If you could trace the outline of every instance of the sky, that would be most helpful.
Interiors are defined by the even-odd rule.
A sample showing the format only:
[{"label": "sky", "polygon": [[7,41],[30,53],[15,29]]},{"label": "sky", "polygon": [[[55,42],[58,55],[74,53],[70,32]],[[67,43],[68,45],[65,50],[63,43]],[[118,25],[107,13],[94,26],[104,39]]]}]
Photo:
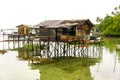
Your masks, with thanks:
[{"label": "sky", "polygon": [[120,5],[120,0],[0,0],[0,29],[6,29],[17,28],[15,27],[22,24],[31,25],[35,25],[45,20],[60,20],[77,19],[90,19],[95,25],[96,21],[96,17],[100,17],[103,18],[107,15],[105,14],[109,14],[115,9],[113,8],[119,5]]}]

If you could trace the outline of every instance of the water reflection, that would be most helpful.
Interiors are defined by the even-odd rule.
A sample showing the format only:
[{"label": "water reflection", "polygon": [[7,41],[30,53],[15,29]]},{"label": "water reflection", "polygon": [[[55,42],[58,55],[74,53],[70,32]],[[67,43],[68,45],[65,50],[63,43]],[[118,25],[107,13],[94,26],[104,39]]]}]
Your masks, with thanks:
[{"label": "water reflection", "polygon": [[[104,41],[102,47],[101,47],[94,45],[90,45],[89,49],[85,51],[91,52],[92,53],[87,55],[89,56],[83,58],[83,57],[80,56],[76,58],[72,58],[75,56],[68,58],[59,58],[55,61],[51,63],[43,64],[35,62],[33,63],[28,61],[32,60],[31,59],[31,57],[38,57],[39,55],[34,51],[9,51],[5,54],[4,55],[0,55],[0,80],[35,80],[39,79],[42,80],[120,80],[120,50],[116,49],[116,46],[114,45],[120,45],[120,38],[104,38]],[[2,49],[6,49],[10,48],[10,49],[18,47],[17,42],[13,43],[15,44],[15,46],[11,45],[13,44],[11,41],[9,46],[7,42],[5,42],[4,41],[4,46],[0,47]],[[80,51],[77,46],[76,51],[76,52],[80,52]],[[51,54],[53,50],[54,51],[52,47],[49,47],[52,49]],[[74,46],[73,45],[72,49],[74,48]],[[71,49],[70,53],[71,52],[73,52]],[[6,75],[9,75],[7,78]],[[22,42],[20,45],[22,46]],[[3,43],[0,43],[1,44],[3,44]],[[66,49],[67,51],[67,48]],[[76,54],[77,56],[77,53]],[[24,75],[21,75],[22,74]],[[15,75],[17,76],[14,76]]]},{"label": "water reflection", "polygon": [[[31,69],[35,70],[39,70],[40,79],[43,80],[120,80],[120,50],[116,50],[116,49],[115,45],[120,44],[120,38],[105,38],[103,44],[102,48],[99,48],[100,51],[97,51],[100,53],[100,57],[93,58],[89,59],[90,58],[84,59],[86,58],[82,59],[80,58],[60,59],[57,61],[53,63],[45,64],[34,63],[30,63],[30,65]],[[24,51],[25,52],[20,52],[19,50],[18,57],[18,58],[22,59],[26,59],[29,60],[29,56],[30,58],[32,53]],[[99,47],[94,47],[97,48]]]},{"label": "water reflection", "polygon": [[[53,58],[54,60],[54,62],[50,63],[42,63],[40,60],[39,64],[38,62],[34,62],[34,63],[29,62],[29,67],[30,65],[33,70],[39,70],[41,76],[40,77],[41,80],[93,80],[92,75],[91,77],[90,66],[94,65],[99,62],[102,56],[101,57],[102,51],[100,50],[102,50],[100,46],[90,45],[92,46],[88,48],[89,53],[87,57],[82,57],[82,55],[78,57],[73,57],[75,56],[71,57],[71,56],[66,58],[62,57],[63,58]],[[36,57],[40,57],[40,55],[36,55],[38,54],[34,51],[29,51],[27,50],[23,51],[19,50],[18,52],[18,56],[17,57],[22,60],[27,60],[31,61],[31,57],[32,58],[36,59]],[[45,58],[40,58],[41,60],[44,59]],[[91,53],[89,52],[93,52],[93,54]],[[49,60],[50,59],[45,59],[48,60]],[[46,61],[48,62],[50,61]]]},{"label": "water reflection", "polygon": [[90,68],[88,68],[92,65],[95,65],[96,62],[99,62],[99,60],[95,58],[94,59],[90,58],[92,59],[88,58],[85,59],[81,58],[59,58],[61,59],[57,59],[57,61],[53,63],[46,64],[42,64],[41,66],[41,64],[37,64],[33,63],[31,65],[32,69],[37,70],[35,69],[39,69],[41,75],[40,79],[43,80],[93,80],[92,76],[91,78]]},{"label": "water reflection", "polygon": [[103,44],[104,48],[103,46],[103,56],[101,62],[96,64],[96,65],[89,67],[91,68],[91,72],[94,79],[95,80],[120,80],[120,70],[119,72],[120,68],[120,62],[119,64],[120,55],[120,51],[118,50],[116,50],[116,45],[119,44],[120,44],[120,39],[118,38],[105,38],[105,40]]},{"label": "water reflection", "polygon": [[22,60],[29,60],[32,56],[33,51],[32,53],[32,51],[24,50],[18,50],[18,56],[17,57]]}]

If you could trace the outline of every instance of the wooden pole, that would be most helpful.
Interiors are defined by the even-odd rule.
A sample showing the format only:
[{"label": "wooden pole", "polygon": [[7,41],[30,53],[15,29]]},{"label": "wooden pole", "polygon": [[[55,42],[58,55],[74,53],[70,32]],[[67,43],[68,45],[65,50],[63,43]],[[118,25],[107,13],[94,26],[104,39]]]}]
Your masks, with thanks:
[{"label": "wooden pole", "polygon": [[24,37],[23,42],[23,47],[25,47],[25,35],[23,35],[23,39]]},{"label": "wooden pole", "polygon": [[19,44],[19,34],[18,37],[18,49],[20,47]]},{"label": "wooden pole", "polygon": [[56,53],[57,47],[56,49],[57,42],[55,42],[54,54],[54,57],[56,57]]},{"label": "wooden pole", "polygon": [[59,57],[59,42],[57,42],[57,48],[56,46],[57,50],[57,57]]},{"label": "wooden pole", "polygon": [[13,50],[15,47],[15,41],[14,40],[15,36],[13,34]]},{"label": "wooden pole", "polygon": [[4,37],[5,33],[3,31],[3,51],[4,49]]},{"label": "wooden pole", "polygon": [[32,43],[32,51],[34,51],[33,45],[34,47],[33,43],[33,39],[31,39]]},{"label": "wooden pole", "polygon": [[75,48],[76,42],[74,42],[74,54],[73,52],[75,58],[76,55]]},{"label": "wooden pole", "polygon": [[39,51],[40,53],[40,57],[42,57],[41,52],[41,48],[42,44],[41,46],[41,41],[39,37],[39,43],[40,51]]},{"label": "wooden pole", "polygon": [[69,51],[68,46],[68,40],[67,42],[67,48],[66,55],[68,58],[68,49]]},{"label": "wooden pole", "polygon": [[8,49],[10,49],[9,44],[9,42],[10,38],[9,40],[10,33],[8,36]]},{"label": "wooden pole", "polygon": [[50,55],[49,57],[50,45],[48,40],[47,45],[47,56],[49,59]]},{"label": "wooden pole", "polygon": [[63,50],[63,55],[65,58],[65,43],[64,41]]}]

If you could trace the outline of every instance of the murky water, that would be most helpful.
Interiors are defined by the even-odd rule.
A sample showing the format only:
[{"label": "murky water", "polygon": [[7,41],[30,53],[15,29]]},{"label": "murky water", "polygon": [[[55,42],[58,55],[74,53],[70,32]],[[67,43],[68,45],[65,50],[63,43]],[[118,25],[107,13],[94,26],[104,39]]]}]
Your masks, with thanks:
[{"label": "murky water", "polygon": [[38,70],[31,70],[31,68],[28,63],[28,61],[22,61],[17,58],[18,54],[18,52],[16,51],[8,51],[6,54],[2,55],[0,55],[0,80],[36,80],[40,78],[40,75]]},{"label": "murky water", "polygon": [[[15,43],[11,42],[7,43],[9,42],[0,42],[0,50],[6,50],[8,51],[4,54],[0,54],[0,80],[39,80],[40,78],[39,70],[32,70],[30,65],[29,65],[28,61],[22,60],[21,61],[18,57],[18,51],[11,51],[7,49],[12,49],[16,47],[18,47],[18,43],[16,41]],[[22,46],[21,42],[20,45],[21,46]],[[0,38],[1,40],[0,41],[3,39],[1,38]]]},{"label": "murky water", "polygon": [[96,65],[90,67],[92,75],[92,76],[94,79],[95,80],[120,80],[120,65],[117,54],[115,53],[117,52],[110,53],[108,49],[107,51],[107,49],[103,48],[103,56],[101,62],[96,64]]},{"label": "murky water", "polygon": [[[105,39],[105,40],[102,47],[102,51],[100,59],[97,59],[100,61],[90,60],[82,60],[80,59],[79,61],[73,60],[71,60],[71,64],[69,61],[64,62],[61,61],[57,63],[54,63],[43,65],[35,63],[37,64],[28,63],[30,62],[27,60],[21,60],[20,57],[22,57],[21,53],[20,53],[17,51],[12,51],[8,50],[7,53],[3,54],[0,54],[0,80],[120,80],[120,50],[116,50],[116,49],[115,45],[120,44],[120,39],[108,38],[109,39]],[[4,42],[4,45],[1,41],[0,44],[0,49],[7,49],[15,47],[11,41],[9,44],[6,42]],[[84,66],[81,65],[81,62],[84,61]],[[14,43],[17,47],[17,43],[18,42]],[[87,77],[89,78],[84,78]],[[91,63],[88,63],[89,62]]]},{"label": "murky water", "polygon": [[114,46],[119,45],[120,39],[110,38],[111,39],[106,39],[104,43],[103,50],[103,55],[101,60],[99,64],[98,62],[96,65],[90,67],[92,75],[92,76],[94,79],[95,80],[120,80],[120,55],[119,57],[120,53],[120,50],[116,50],[116,47]]}]

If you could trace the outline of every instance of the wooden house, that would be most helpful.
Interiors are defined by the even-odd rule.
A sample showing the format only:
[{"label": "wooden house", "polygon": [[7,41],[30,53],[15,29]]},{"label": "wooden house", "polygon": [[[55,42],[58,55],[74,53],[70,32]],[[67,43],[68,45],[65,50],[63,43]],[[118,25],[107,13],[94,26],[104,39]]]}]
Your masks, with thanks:
[{"label": "wooden house", "polygon": [[41,42],[42,41],[78,41],[82,40],[86,41],[90,39],[90,32],[93,26],[94,26],[92,22],[88,19],[84,19],[86,20],[49,20],[42,22],[35,26],[38,27],[39,27],[39,33]]},{"label": "wooden house", "polygon": [[39,31],[37,27],[36,29],[35,27],[30,25],[26,25],[22,24],[22,25],[17,26],[18,30],[18,35],[23,35],[27,36],[32,35],[36,35],[40,32],[37,31]]}]

